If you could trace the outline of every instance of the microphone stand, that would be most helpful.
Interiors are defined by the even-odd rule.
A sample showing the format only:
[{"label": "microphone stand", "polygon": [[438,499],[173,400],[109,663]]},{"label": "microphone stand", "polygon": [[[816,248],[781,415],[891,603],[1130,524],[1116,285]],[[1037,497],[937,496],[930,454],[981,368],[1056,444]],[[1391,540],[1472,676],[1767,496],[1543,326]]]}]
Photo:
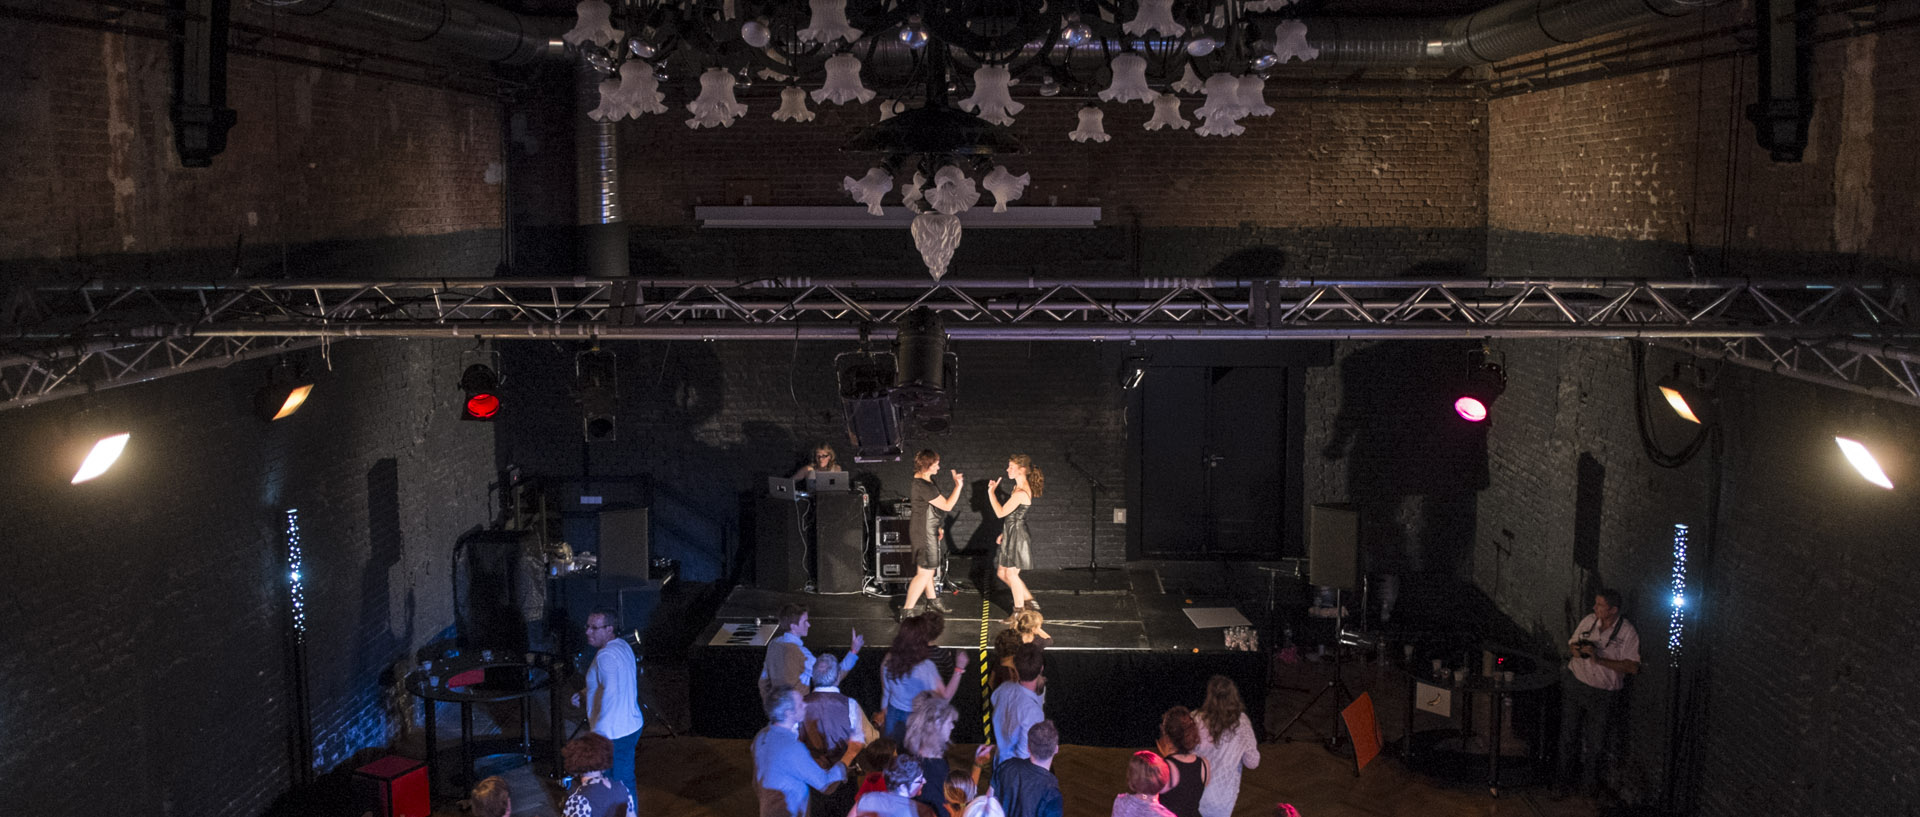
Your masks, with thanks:
[{"label": "microphone stand", "polygon": [[1091,473],[1073,460],[1070,451],[1065,456],[1065,461],[1072,467],[1086,480],[1090,487],[1089,508],[1089,560],[1086,565],[1069,568],[1075,570],[1085,570],[1096,576],[1102,570],[1118,570],[1114,567],[1103,567],[1098,564],[1096,530],[1097,522],[1098,498],[1107,487]]}]

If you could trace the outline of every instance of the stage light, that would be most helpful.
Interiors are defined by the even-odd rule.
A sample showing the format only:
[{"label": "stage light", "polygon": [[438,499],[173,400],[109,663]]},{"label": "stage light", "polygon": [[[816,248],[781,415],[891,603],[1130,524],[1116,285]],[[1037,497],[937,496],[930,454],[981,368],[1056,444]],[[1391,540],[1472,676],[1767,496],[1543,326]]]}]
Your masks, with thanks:
[{"label": "stage light", "polygon": [[255,400],[256,413],[264,420],[270,422],[284,419],[291,416],[301,408],[313,389],[313,384],[309,383],[299,384],[269,384],[256,391]]},{"label": "stage light", "polygon": [[121,432],[101,437],[93,444],[79,468],[71,479],[71,484],[78,484],[92,480],[104,474],[122,454],[130,439],[130,433]]},{"label": "stage light", "polygon": [[493,367],[483,363],[475,363],[466,368],[460,380],[460,387],[465,394],[462,421],[492,422],[497,416],[503,405],[498,395],[500,379]]},{"label": "stage light", "polygon": [[1864,444],[1851,438],[1836,436],[1835,440],[1849,462],[1861,476],[1869,482],[1884,489],[1893,489],[1894,485],[1877,460]]},{"label": "stage light", "polygon": [[1453,401],[1453,411],[1463,420],[1470,423],[1481,423],[1489,420],[1492,403],[1503,393],[1506,386],[1506,378],[1503,366],[1489,359],[1492,353],[1485,346],[1469,354],[1466,374],[1461,392]]},{"label": "stage light", "polygon": [[1704,424],[1710,417],[1711,396],[1700,383],[1698,372],[1690,364],[1680,363],[1675,365],[1673,373],[1659,381],[1656,385],[1664,398],[1678,416],[1694,424]]},{"label": "stage light", "polygon": [[1141,386],[1147,373],[1148,359],[1143,356],[1131,356],[1122,361],[1118,374],[1118,381],[1121,388],[1128,391],[1134,390]]},{"label": "stage light", "polygon": [[617,439],[617,358],[613,352],[601,350],[597,347],[576,354],[576,383],[582,411],[583,439],[588,442],[609,442]]},{"label": "stage light", "polygon": [[951,428],[952,402],[957,384],[957,356],[947,351],[947,337],[938,314],[925,307],[918,307],[900,319],[894,346],[895,378],[889,394],[902,419],[911,419],[923,433],[946,434]]}]

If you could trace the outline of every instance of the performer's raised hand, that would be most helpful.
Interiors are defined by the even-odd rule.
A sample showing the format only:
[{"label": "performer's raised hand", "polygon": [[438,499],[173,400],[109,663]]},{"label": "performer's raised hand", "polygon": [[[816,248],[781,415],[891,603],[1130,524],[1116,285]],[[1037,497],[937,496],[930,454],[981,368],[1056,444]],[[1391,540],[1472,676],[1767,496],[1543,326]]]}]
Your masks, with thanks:
[{"label": "performer's raised hand", "polygon": [[997,490],[997,486],[1001,483],[1002,479],[997,477],[989,481],[989,486],[990,490]]},{"label": "performer's raised hand", "polygon": [[950,469],[950,475],[957,484],[964,484],[964,475],[956,469]]}]

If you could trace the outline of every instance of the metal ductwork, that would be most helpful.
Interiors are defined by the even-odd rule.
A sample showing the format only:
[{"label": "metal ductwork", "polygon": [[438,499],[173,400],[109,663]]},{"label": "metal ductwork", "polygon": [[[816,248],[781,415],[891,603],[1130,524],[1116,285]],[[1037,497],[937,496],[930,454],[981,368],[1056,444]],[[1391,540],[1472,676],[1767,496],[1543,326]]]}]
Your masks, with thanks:
[{"label": "metal ductwork", "polygon": [[397,40],[430,44],[490,62],[520,64],[563,55],[566,46],[558,37],[569,26],[563,19],[528,17],[476,0],[251,0],[254,5],[284,13],[375,31]]},{"label": "metal ductwork", "polygon": [[1309,43],[1321,51],[1315,63],[1356,67],[1429,65],[1437,67],[1475,66],[1499,61],[1661,20],[1686,16],[1723,2],[1719,0],[1513,0],[1453,19],[1340,18],[1306,19]]},{"label": "metal ductwork", "polygon": [[579,60],[575,70],[575,145],[577,222],[580,226],[579,263],[586,274],[596,277],[623,277],[629,274],[629,227],[624,221],[619,192],[619,154],[616,122],[595,120],[589,113],[598,106],[602,75],[584,60]]}]

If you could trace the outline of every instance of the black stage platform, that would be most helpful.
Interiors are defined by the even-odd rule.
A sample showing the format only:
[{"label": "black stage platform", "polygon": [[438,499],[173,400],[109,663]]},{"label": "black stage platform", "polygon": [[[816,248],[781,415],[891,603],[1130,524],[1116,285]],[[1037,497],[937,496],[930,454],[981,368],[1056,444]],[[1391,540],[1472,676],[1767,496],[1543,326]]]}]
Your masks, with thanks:
[{"label": "black stage platform", "polygon": [[[1046,653],[1047,715],[1060,727],[1064,744],[1151,747],[1163,712],[1173,705],[1199,706],[1209,677],[1224,674],[1237,682],[1253,723],[1261,725],[1267,680],[1266,653],[1226,649],[1223,629],[1197,629],[1184,612],[1187,608],[1234,607],[1257,625],[1268,611],[1233,604],[1224,587],[1198,588],[1190,582],[1168,582],[1153,564],[1135,563],[1123,569],[1039,571],[1023,574],[1046,618],[1045,628],[1055,643]],[[766,648],[710,644],[724,624],[770,620],[785,603],[798,602],[809,606],[811,629],[806,641],[812,651],[844,654],[856,628],[868,643],[843,690],[872,713],[881,701],[879,667],[895,631],[889,598],[859,594],[827,595],[742,588],[734,590],[689,650],[690,701],[695,732],[712,737],[748,738],[765,725],[756,685]],[[948,647],[935,660],[948,669],[958,649],[968,651],[969,673],[954,701],[961,715],[953,739],[961,744],[980,741],[982,696],[978,650],[1005,626],[1007,592],[998,586],[983,630],[981,593],[966,591],[944,595],[953,610],[939,646]]]}]

